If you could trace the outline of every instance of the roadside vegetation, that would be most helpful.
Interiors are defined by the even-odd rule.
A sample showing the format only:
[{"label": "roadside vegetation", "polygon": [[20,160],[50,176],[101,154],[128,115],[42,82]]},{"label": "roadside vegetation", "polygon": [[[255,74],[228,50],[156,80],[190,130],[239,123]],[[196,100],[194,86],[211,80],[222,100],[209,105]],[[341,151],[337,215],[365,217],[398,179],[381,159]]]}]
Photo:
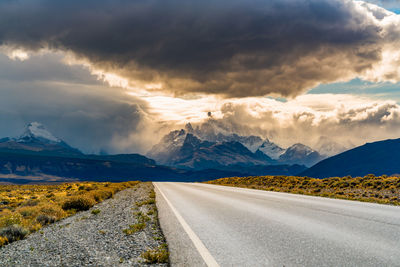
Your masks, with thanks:
[{"label": "roadside vegetation", "polygon": [[164,243],[157,248],[148,250],[143,253],[142,256],[145,260],[145,262],[149,264],[162,263],[168,263],[169,261],[169,254],[167,245]]},{"label": "roadside vegetation", "polygon": [[[136,186],[140,182],[134,181],[132,182],[115,183],[83,182],[67,183],[55,185],[0,185],[0,247],[6,244],[22,239],[28,234],[39,230],[44,226],[55,222],[64,218],[72,215],[79,211],[88,210],[96,204],[106,199],[112,198],[116,192]],[[98,214],[100,210],[93,210],[92,214]]]},{"label": "roadside vegetation", "polygon": [[400,205],[400,177],[389,177],[385,175],[377,177],[371,174],[364,177],[354,177],[349,176],[343,177],[335,177],[323,179],[318,179],[306,177],[284,176],[262,176],[240,177],[223,178],[206,182],[204,183],[229,186],[273,191],[327,197],[379,203],[384,204]]},{"label": "roadside vegetation", "polygon": [[153,184],[149,182],[141,183],[141,188],[147,191],[147,192],[142,199],[138,199],[132,209],[135,223],[128,225],[128,227],[122,230],[126,235],[135,238],[135,235],[139,235],[143,232],[147,232],[148,236],[152,236],[158,247],[153,247],[155,246],[145,248],[141,254],[144,263],[151,264],[156,264],[169,263],[169,255],[167,243],[161,231],[158,218],[158,212],[156,204],[156,197]]}]

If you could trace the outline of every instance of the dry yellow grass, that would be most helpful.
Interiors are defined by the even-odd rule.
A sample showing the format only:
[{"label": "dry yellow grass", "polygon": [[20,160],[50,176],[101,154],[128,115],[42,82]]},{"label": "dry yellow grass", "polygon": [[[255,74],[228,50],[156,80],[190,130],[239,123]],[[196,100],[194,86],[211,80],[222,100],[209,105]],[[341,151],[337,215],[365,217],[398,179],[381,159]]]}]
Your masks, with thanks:
[{"label": "dry yellow grass", "polygon": [[27,234],[38,230],[45,225],[49,224],[74,214],[78,211],[83,210],[87,210],[95,204],[112,197],[118,191],[138,185],[138,181],[133,182],[113,183],[85,182],[67,183],[55,185],[0,185],[0,247],[9,242],[21,239]]},{"label": "dry yellow grass", "polygon": [[393,177],[368,175],[364,177],[335,177],[323,179],[318,179],[306,177],[282,176],[260,176],[223,178],[207,182],[205,183],[229,186],[240,187],[264,190],[319,196],[380,203],[385,204],[400,205],[400,177]]}]

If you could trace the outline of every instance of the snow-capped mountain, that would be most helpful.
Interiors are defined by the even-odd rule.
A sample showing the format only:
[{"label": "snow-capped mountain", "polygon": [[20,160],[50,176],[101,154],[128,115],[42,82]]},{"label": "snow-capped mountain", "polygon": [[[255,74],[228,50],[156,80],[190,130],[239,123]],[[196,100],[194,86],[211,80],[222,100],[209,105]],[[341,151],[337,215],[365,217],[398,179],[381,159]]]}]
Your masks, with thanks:
[{"label": "snow-capped mountain", "polygon": [[4,138],[0,139],[0,151],[16,151],[20,152],[23,151],[26,153],[37,153],[45,155],[56,155],[61,156],[82,155],[82,153],[77,149],[71,147],[66,143],[62,140],[56,137],[51,133],[41,124],[37,122],[32,122],[27,125],[22,135],[17,138]]},{"label": "snow-capped mountain", "polygon": [[51,133],[41,124],[37,122],[32,122],[27,125],[24,132],[17,140],[17,142],[23,143],[27,143],[32,142],[36,140],[40,140],[41,142],[50,143],[61,143],[62,141]]},{"label": "snow-capped mountain", "polygon": [[160,164],[164,164],[170,166],[201,169],[209,168],[213,168],[240,164],[249,166],[270,164],[272,160],[266,155],[262,153],[255,153],[249,149],[244,144],[255,147],[253,149],[257,152],[258,143],[262,143],[260,137],[244,137],[233,134],[228,136],[220,134],[213,136],[212,141],[208,140],[204,140],[195,135],[190,123],[184,129],[173,131],[163,137],[161,141],[157,144],[148,152],[147,156],[154,159]]},{"label": "snow-capped mountain", "polygon": [[162,139],[158,144],[154,145],[152,149],[147,153],[147,156],[155,160],[160,164],[166,164],[170,159],[170,155],[176,154],[180,149],[183,145],[187,135],[187,131],[183,129],[177,130],[171,132],[163,137]]},{"label": "snow-capped mountain", "polygon": [[226,142],[218,142],[202,141],[192,134],[188,133],[182,146],[176,154],[170,154],[169,161],[165,164],[172,166],[183,168],[200,169],[206,169],[215,168],[220,169],[229,166],[235,166],[239,165],[245,167],[260,165],[266,165],[270,163],[271,159],[265,155],[252,152],[239,142],[234,141]]},{"label": "snow-capped mountain", "polygon": [[231,133],[226,130],[222,129],[211,123],[204,124],[200,127],[193,128],[189,122],[185,127],[185,131],[196,136],[202,140],[213,142],[238,142],[248,148],[253,153],[257,151],[260,146],[263,142],[263,139],[258,136],[251,135],[249,136],[242,136],[235,133]]},{"label": "snow-capped mountain", "polygon": [[[260,136],[243,136],[233,133],[229,133],[215,132],[213,127],[209,126],[201,128],[197,127],[193,128],[191,124],[187,124],[185,129],[177,130],[171,132],[163,137],[161,141],[157,144],[148,152],[147,156],[156,160],[159,164],[163,164],[176,167],[185,166],[194,168],[200,166],[202,162],[210,168],[210,161],[228,165],[239,164],[248,164],[253,165],[262,164],[266,165],[271,164],[296,164],[310,166],[322,159],[321,155],[316,151],[302,144],[295,144],[288,148],[284,149],[267,139],[263,140]],[[231,150],[229,146],[238,148],[237,150]],[[239,149],[238,143],[242,147],[246,149]]]},{"label": "snow-capped mountain", "polygon": [[267,139],[258,147],[258,151],[259,150],[273,159],[277,160],[284,152],[285,154],[285,149],[284,149],[272,142]]},{"label": "snow-capped mountain", "polygon": [[293,145],[286,149],[284,153],[279,157],[279,161],[283,163],[290,164],[301,164],[309,167],[313,165],[323,159],[323,158],[318,152],[307,146],[299,143]]},{"label": "snow-capped mountain", "polygon": [[281,164],[304,164],[308,166],[313,165],[315,161],[322,158],[318,152],[305,145],[300,144],[296,144],[286,149],[273,142],[267,138],[263,138],[259,136],[251,135],[247,136],[234,133],[234,129],[231,129],[230,127],[213,120],[210,120],[194,128],[190,123],[185,126],[185,131],[194,135],[200,139],[212,142],[230,142],[232,141],[240,143],[254,153],[262,153]]}]

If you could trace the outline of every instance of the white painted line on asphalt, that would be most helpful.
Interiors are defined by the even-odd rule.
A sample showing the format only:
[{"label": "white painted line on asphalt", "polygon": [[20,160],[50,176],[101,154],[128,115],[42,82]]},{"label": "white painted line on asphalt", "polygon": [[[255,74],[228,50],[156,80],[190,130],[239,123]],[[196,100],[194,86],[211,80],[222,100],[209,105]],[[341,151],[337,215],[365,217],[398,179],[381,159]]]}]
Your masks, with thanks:
[{"label": "white painted line on asphalt", "polygon": [[179,221],[191,240],[206,264],[207,266],[212,267],[219,267],[219,265],[203,243],[190,227],[184,219],[180,214],[174,207],[170,201],[169,201],[165,195],[157,185],[156,183],[153,183],[154,185],[161,194]]}]

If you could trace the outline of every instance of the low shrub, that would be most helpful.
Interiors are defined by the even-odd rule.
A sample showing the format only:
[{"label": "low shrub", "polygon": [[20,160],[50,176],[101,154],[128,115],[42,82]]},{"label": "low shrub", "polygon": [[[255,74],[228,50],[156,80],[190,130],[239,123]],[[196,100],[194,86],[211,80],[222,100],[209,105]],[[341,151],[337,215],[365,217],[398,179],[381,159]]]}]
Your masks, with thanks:
[{"label": "low shrub", "polygon": [[42,228],[42,224],[38,223],[35,223],[31,222],[29,226],[29,231],[30,233],[35,232]]},{"label": "low shrub", "polygon": [[23,227],[15,224],[15,225],[8,226],[1,229],[0,230],[0,236],[7,239],[8,242],[12,242],[23,239],[28,233],[29,235],[29,231]]},{"label": "low shrub", "polygon": [[23,207],[19,209],[18,208],[18,212],[25,218],[30,218],[36,215],[37,211],[37,208],[33,207]]},{"label": "low shrub", "polygon": [[[113,183],[84,182],[80,183],[70,183],[51,185],[0,185],[0,230],[5,234],[9,235],[10,239],[4,236],[0,236],[0,246],[7,244],[24,236],[27,231],[31,233],[37,231],[43,226],[72,215],[77,211],[88,210],[96,203],[111,197],[117,192],[130,187],[137,186],[140,182],[134,180],[133,182]],[[94,210],[93,213],[98,213]]]},{"label": "low shrub", "polygon": [[1,247],[6,244],[8,243],[8,239],[5,237],[0,236],[0,247]]},{"label": "low shrub", "polygon": [[100,202],[106,199],[112,198],[113,196],[113,192],[109,190],[94,190],[96,191],[92,191],[90,194],[95,200],[96,202]]},{"label": "low shrub", "polygon": [[57,204],[49,203],[48,203],[41,205],[39,208],[40,213],[55,217],[58,219],[64,218],[66,215],[65,211]]},{"label": "low shrub", "polygon": [[35,199],[31,199],[29,200],[28,200],[25,202],[20,205],[22,206],[35,206],[39,204],[39,200]]},{"label": "low shrub", "polygon": [[306,177],[286,176],[259,176],[223,178],[206,182],[210,184],[215,184],[228,186],[241,187],[273,191],[293,193],[345,199],[375,202],[385,204],[400,205],[399,197],[400,191],[400,176],[389,176],[384,175],[377,177],[373,175],[368,175],[363,177],[354,177],[349,176],[343,177],[334,177],[322,179],[318,179]]},{"label": "low shrub", "polygon": [[14,214],[7,215],[0,218],[0,227],[5,227],[10,226],[16,224],[21,224],[22,220],[22,215],[21,215],[17,213],[12,213]]},{"label": "low shrub", "polygon": [[9,200],[5,199],[0,199],[0,205],[7,205],[11,202]]},{"label": "low shrub", "polygon": [[64,202],[62,206],[63,209],[65,210],[69,210],[74,209],[78,211],[80,211],[89,210],[95,203],[95,201],[93,199],[86,196],[74,196],[76,197],[72,197]]},{"label": "low shrub", "polygon": [[53,223],[56,221],[56,217],[45,214],[42,214],[38,215],[36,219],[38,223],[40,223],[42,226]]}]

